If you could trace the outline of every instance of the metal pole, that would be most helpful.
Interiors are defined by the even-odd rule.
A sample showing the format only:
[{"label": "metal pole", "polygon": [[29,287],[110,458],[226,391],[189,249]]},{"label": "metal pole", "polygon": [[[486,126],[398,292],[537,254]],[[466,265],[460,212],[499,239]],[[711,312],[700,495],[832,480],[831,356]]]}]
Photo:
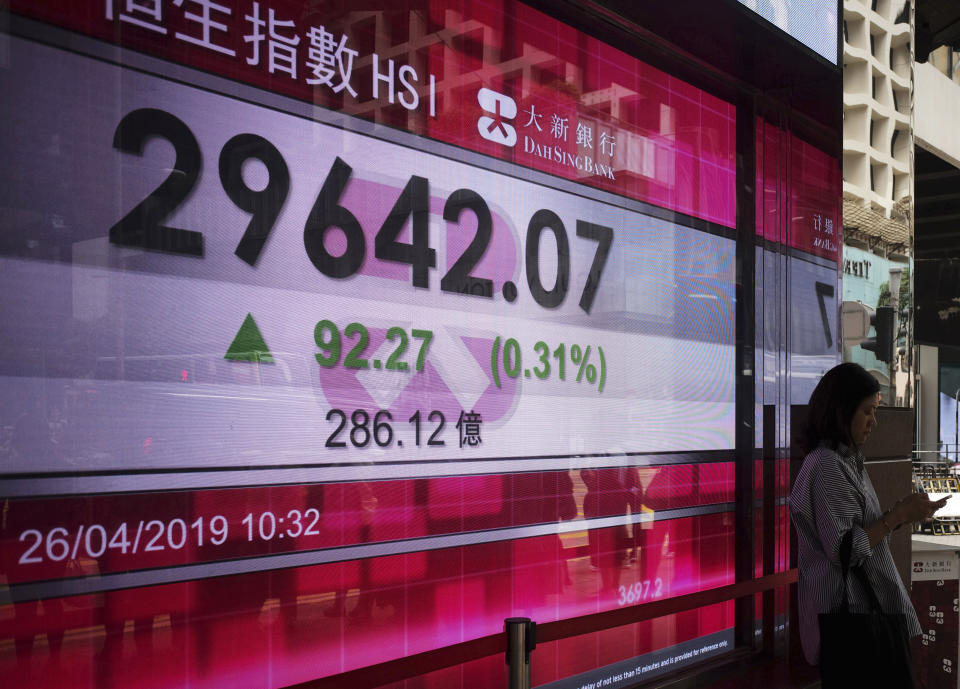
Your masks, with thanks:
[{"label": "metal pole", "polygon": [[509,689],[530,689],[530,653],[536,646],[535,623],[528,618],[518,617],[506,618],[504,622],[507,636],[506,662],[508,666]]},{"label": "metal pole", "polygon": [[890,304],[893,309],[893,321],[891,351],[895,353],[890,358],[889,367],[890,391],[890,398],[889,402],[890,406],[896,406],[897,391],[896,380],[896,373],[897,367],[895,363],[897,359],[895,354],[899,328],[899,295],[902,272],[902,269],[898,267],[889,268],[889,280],[888,284],[890,291]]},{"label": "metal pole", "polygon": [[[957,388],[957,392],[953,397],[954,404],[953,411],[953,462],[960,462],[960,457],[956,457],[960,451],[960,425],[960,388]],[[949,450],[946,457],[950,456]]]}]

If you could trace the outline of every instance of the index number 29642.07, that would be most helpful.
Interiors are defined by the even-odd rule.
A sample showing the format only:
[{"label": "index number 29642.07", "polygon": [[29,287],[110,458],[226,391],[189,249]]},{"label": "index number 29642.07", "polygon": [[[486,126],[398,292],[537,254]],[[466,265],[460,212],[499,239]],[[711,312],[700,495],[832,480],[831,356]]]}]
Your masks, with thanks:
[{"label": "index number 29642.07", "polygon": [[[163,138],[173,145],[176,160],[169,176],[108,231],[111,244],[197,257],[204,256],[204,235],[199,231],[169,227],[163,223],[186,201],[199,179],[204,164],[200,146],[189,126],[172,114],[157,108],[135,109],[122,118],[115,131],[113,146],[124,153],[142,156],[148,139]],[[220,152],[218,168],[221,185],[231,202],[252,217],[235,249],[236,256],[255,268],[291,189],[291,172],[282,154],[270,141],[254,133],[241,133],[228,140]],[[356,274],[367,258],[367,244],[361,223],[341,201],[354,169],[338,156],[333,162],[302,228],[305,252],[317,270],[332,279],[343,279]],[[436,250],[429,246],[429,180],[412,174],[374,237],[375,259],[411,265],[411,285],[427,290],[430,286],[430,270],[437,268]],[[553,210],[535,210],[528,223],[525,246],[525,270],[530,296],[543,308],[558,308],[566,298],[570,283],[570,247],[564,222]],[[493,216],[487,201],[474,190],[463,188],[451,192],[444,203],[443,218],[449,223],[460,223],[464,212],[474,215],[477,230],[468,246],[439,279],[440,291],[493,299],[493,280],[473,273],[493,240]],[[587,314],[591,311],[614,238],[613,228],[577,219],[576,236],[596,243],[593,258],[579,298],[579,306]],[[557,249],[556,280],[551,288],[544,285],[541,278],[540,239],[545,230],[553,235]],[[249,159],[261,162],[268,172],[267,184],[260,190],[248,187],[241,172]],[[346,239],[346,251],[336,256],[325,246],[329,229],[338,227]],[[504,284],[504,297],[511,302],[517,298],[516,286],[511,282]],[[400,235],[409,218],[411,230],[409,242],[401,241]]]}]

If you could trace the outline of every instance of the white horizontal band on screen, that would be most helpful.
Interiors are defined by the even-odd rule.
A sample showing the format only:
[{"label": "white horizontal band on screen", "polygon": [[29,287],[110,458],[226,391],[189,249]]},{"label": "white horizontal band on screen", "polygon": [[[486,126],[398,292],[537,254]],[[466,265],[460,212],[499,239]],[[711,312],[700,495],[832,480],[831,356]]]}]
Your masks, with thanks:
[{"label": "white horizontal band on screen", "polygon": [[6,601],[14,603],[70,596],[91,594],[123,589],[178,583],[210,578],[332,563],[362,559],[437,550],[619,526],[629,524],[638,524],[731,512],[735,503],[728,502],[710,505],[568,521],[417,538],[246,558],[227,561],[174,566],[133,572],[126,572],[60,580],[52,580],[9,585]]},{"label": "white horizontal band on screen", "polygon": [[202,90],[234,100],[262,106],[290,115],[328,125],[469,165],[512,178],[520,171],[525,181],[663,220],[724,237],[735,238],[736,230],[705,220],[605,191],[530,168],[411,133],[402,131],[348,114],[335,111],[196,69],[139,53],[15,15],[10,15],[10,33],[162,79]]},{"label": "white horizontal band on screen", "polygon": [[318,466],[232,468],[219,470],[199,469],[140,471],[128,473],[112,471],[71,476],[35,476],[5,479],[0,487],[0,498],[26,498],[174,490],[199,490],[381,480],[444,478],[551,471],[568,471],[589,468],[653,467],[687,464],[734,462],[734,449],[696,452],[604,454],[462,460],[413,461],[402,463],[358,463]]}]

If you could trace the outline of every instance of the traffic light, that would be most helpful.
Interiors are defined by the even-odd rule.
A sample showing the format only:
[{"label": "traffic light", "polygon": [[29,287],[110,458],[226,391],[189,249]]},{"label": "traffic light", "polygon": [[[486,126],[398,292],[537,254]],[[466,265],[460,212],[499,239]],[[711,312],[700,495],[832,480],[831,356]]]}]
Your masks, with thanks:
[{"label": "traffic light", "polygon": [[893,352],[894,320],[894,307],[886,306],[877,308],[875,314],[871,315],[870,322],[876,329],[876,336],[861,342],[861,348],[874,352],[878,360],[888,363],[892,362]]}]

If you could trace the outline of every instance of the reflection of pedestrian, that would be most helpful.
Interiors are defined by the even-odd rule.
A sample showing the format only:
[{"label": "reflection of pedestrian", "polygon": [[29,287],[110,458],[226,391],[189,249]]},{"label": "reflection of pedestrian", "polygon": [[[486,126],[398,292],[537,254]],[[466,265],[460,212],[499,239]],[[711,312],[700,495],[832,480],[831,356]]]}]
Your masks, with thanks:
[{"label": "reflection of pedestrian", "polygon": [[[364,482],[344,484],[342,498],[343,519],[350,522],[353,527],[357,528],[356,542],[359,544],[371,542],[371,526],[378,501],[370,483]],[[368,557],[357,560],[359,571],[358,594],[355,607],[349,613],[351,617],[360,620],[368,620],[372,618],[376,595],[371,584],[371,562]],[[347,614],[346,606],[349,587],[343,587],[336,592],[333,606],[325,611],[325,615],[342,617]]]},{"label": "reflection of pedestrian", "polygon": [[9,466],[13,464],[16,456],[12,444],[13,430],[13,426],[5,426],[1,417],[0,419],[0,462],[5,466]]},{"label": "reflection of pedestrian", "polygon": [[[577,516],[577,510],[572,477],[569,471],[557,472],[557,479],[556,494],[557,498],[556,507],[557,520],[571,520]],[[560,591],[562,592],[563,586],[572,584],[568,562],[563,545],[558,535],[556,538],[557,560],[559,564],[561,576]]]},{"label": "reflection of pedestrian", "polygon": [[41,400],[35,399],[24,404],[25,409],[16,420],[13,426],[11,437],[11,446],[19,462],[46,460],[51,455],[54,445],[51,436],[51,431],[45,407]]},{"label": "reflection of pedestrian", "polygon": [[[844,363],[832,369],[820,380],[810,398],[808,422],[804,440],[809,451],[792,490],[790,508],[798,536],[800,629],[805,656],[810,663],[817,665],[821,657],[819,614],[832,612],[840,606],[845,583],[849,593],[850,611],[856,613],[869,613],[872,607],[870,593],[852,571],[844,582],[840,556],[841,544],[852,531],[852,547],[849,557],[850,567],[860,567],[885,614],[904,615],[908,634],[914,636],[922,633],[916,614],[891,557],[888,537],[896,528],[931,515],[944,502],[932,502],[923,494],[909,494],[886,512],[882,511],[868,474],[864,469],[861,447],[876,425],[875,411],[879,403],[879,385],[867,371],[854,363]],[[850,662],[870,664],[872,659],[851,657]],[[830,676],[823,672],[824,685],[829,687]],[[895,685],[909,689],[910,682],[906,680]],[[910,666],[902,668],[905,675],[910,675]]]},{"label": "reflection of pedestrian", "polygon": [[[587,492],[584,497],[584,516],[588,518],[626,515],[627,509],[631,504],[630,493],[623,484],[620,469],[584,469],[579,473],[587,488]],[[625,561],[629,544],[625,523],[612,527],[588,530],[588,540],[591,563],[601,571],[601,592],[606,594],[618,590],[621,568]]]},{"label": "reflection of pedestrian", "polygon": [[640,481],[638,468],[631,466],[620,468],[621,482],[626,492],[626,498],[632,519],[631,530],[631,535],[629,542],[632,549],[629,559],[632,562],[636,561],[639,557],[641,543],[640,538],[640,523],[635,519],[640,512],[643,499],[643,490]]},{"label": "reflection of pedestrian", "polygon": [[[516,610],[534,617],[543,614],[543,606],[548,596],[562,594],[564,588],[570,581],[565,550],[558,534],[554,533],[513,542],[513,568],[515,572],[512,594]],[[512,515],[515,524],[550,524],[575,518],[577,514],[576,502],[573,493],[573,483],[569,471],[516,474],[512,477],[510,483],[513,492]]]}]

